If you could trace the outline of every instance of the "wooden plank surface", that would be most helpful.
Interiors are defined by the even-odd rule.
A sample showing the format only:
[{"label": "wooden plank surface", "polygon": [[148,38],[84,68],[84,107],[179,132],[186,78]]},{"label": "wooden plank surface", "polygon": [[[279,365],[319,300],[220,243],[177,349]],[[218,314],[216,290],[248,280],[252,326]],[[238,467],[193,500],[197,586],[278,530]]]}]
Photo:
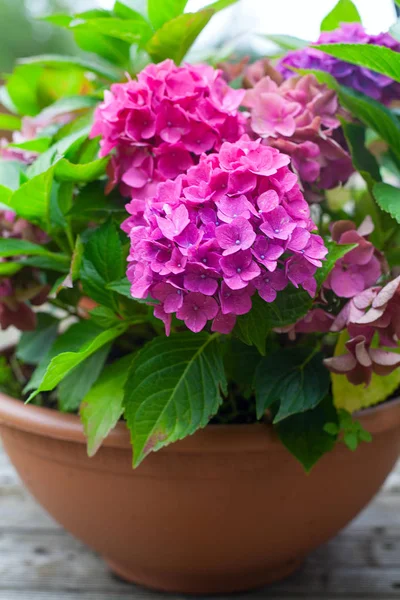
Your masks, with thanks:
[{"label": "wooden plank surface", "polygon": [[[31,498],[21,485],[19,479],[0,446],[0,600],[128,600],[159,600],[165,596],[128,585],[111,575],[101,560],[95,554],[62,530]],[[311,555],[298,573],[283,582],[246,596],[271,600],[295,600],[301,598],[312,600],[349,599],[378,600],[400,599],[400,463],[387,481],[383,489],[370,506],[344,531],[334,540],[320,548]],[[171,600],[178,600],[178,596],[170,595]]]}]

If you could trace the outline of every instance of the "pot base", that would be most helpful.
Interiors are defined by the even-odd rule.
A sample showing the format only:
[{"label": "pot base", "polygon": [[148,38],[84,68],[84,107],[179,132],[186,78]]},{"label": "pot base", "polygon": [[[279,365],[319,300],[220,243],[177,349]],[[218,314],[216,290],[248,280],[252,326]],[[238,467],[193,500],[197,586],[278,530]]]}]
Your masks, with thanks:
[{"label": "pot base", "polygon": [[220,572],[214,575],[207,573],[201,576],[197,573],[163,573],[151,571],[134,571],[129,567],[123,566],[105,557],[105,562],[116,576],[128,583],[138,585],[155,591],[193,595],[200,595],[229,594],[258,589],[286,578],[299,569],[303,563],[303,559],[294,559],[278,566],[272,570],[270,566],[260,571],[239,573],[228,573],[224,576]]}]

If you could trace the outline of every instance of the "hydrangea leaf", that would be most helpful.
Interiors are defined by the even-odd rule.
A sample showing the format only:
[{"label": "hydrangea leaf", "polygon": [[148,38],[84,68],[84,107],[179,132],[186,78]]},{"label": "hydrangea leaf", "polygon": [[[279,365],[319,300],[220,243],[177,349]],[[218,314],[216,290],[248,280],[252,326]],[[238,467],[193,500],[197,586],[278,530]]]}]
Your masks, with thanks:
[{"label": "hydrangea leaf", "polygon": [[374,185],[373,190],[373,194],[380,208],[390,215],[400,224],[400,189],[393,186],[385,183],[379,182]]},{"label": "hydrangea leaf", "polygon": [[333,241],[324,241],[325,245],[328,248],[328,252],[321,268],[318,269],[315,276],[319,288],[327,278],[334,267],[336,262],[357,246],[357,244],[338,244]]},{"label": "hydrangea leaf", "polygon": [[370,188],[374,182],[379,182],[381,179],[379,164],[374,156],[368,149],[365,142],[366,132],[366,128],[358,124],[342,121],[342,126],[351,154],[354,167],[362,176]]},{"label": "hydrangea leaf", "polygon": [[50,255],[54,254],[49,251],[43,246],[25,240],[13,238],[0,238],[0,257],[8,257],[22,255]]},{"label": "hydrangea leaf", "polygon": [[131,439],[134,451],[133,465],[137,467],[149,453],[192,434],[198,429],[206,426],[210,419],[217,411],[222,402],[221,389],[226,391],[226,381],[222,357],[217,336],[204,333],[194,334],[187,332],[168,338],[160,337],[147,344],[134,359],[125,388],[124,404],[126,421],[131,433]]},{"label": "hydrangea leaf", "polygon": [[23,64],[35,64],[52,68],[64,70],[73,67],[91,72],[109,81],[120,81],[123,76],[123,72],[113,65],[99,59],[91,60],[78,57],[72,57],[61,55],[46,54],[22,59],[19,61]]},{"label": "hydrangea leaf", "polygon": [[25,363],[37,365],[49,351],[57,335],[59,321],[54,317],[47,313],[37,313],[37,325],[34,331],[23,332],[17,345],[16,354],[17,358]]},{"label": "hydrangea leaf", "polygon": [[108,435],[111,430],[115,427],[122,415],[124,410],[123,406],[124,390],[129,371],[134,355],[130,354],[106,367],[94,385],[85,396],[81,404],[80,414],[87,440],[87,450],[90,457],[94,456],[103,441]]},{"label": "hydrangea leaf", "polygon": [[89,132],[89,126],[66,136],[54,144],[45,152],[38,157],[27,170],[27,177],[32,178],[46,172],[60,160],[65,157],[69,159],[73,158],[86,139]]},{"label": "hydrangea leaf", "polygon": [[265,355],[265,347],[267,335],[272,329],[289,325],[295,322],[307,313],[310,309],[312,304],[312,300],[308,293],[302,290],[296,288],[290,284],[286,289],[278,293],[276,300],[269,304],[256,295],[252,297],[252,307],[251,311],[244,315],[238,317],[234,332],[241,340],[250,345],[254,344],[261,354]]},{"label": "hydrangea leaf", "polygon": [[339,0],[334,7],[323,20],[320,27],[321,31],[331,31],[338,28],[344,22],[361,22],[360,15],[354,3],[350,0]]},{"label": "hydrangea leaf", "polygon": [[116,302],[114,293],[107,288],[107,284],[112,282],[122,277],[125,272],[125,255],[117,226],[110,220],[91,232],[88,240],[84,244],[84,249],[80,273],[84,292],[88,294],[90,298],[112,309],[116,308]]},{"label": "hydrangea leaf", "polygon": [[321,457],[326,453],[332,450],[335,445],[337,436],[328,433],[325,428],[326,424],[334,425],[337,421],[337,414],[331,399],[328,395],[320,404],[313,409],[287,418],[277,424],[275,429],[282,443],[303,466],[308,473]]},{"label": "hydrangea leaf", "polygon": [[151,27],[143,17],[138,14],[136,19],[100,18],[90,18],[83,24],[77,20],[78,25],[74,28],[74,22],[71,23],[70,27],[73,31],[77,28],[81,34],[86,28],[90,33],[92,30],[110,38],[114,38],[130,44],[135,44],[142,45],[151,37],[153,32]]},{"label": "hydrangea leaf", "polygon": [[386,47],[377,45],[356,43],[355,44],[347,43],[334,43],[332,44],[319,44],[314,47],[340,60],[363,67],[384,75],[396,81],[400,82],[400,58],[399,53]]},{"label": "hydrangea leaf", "polygon": [[149,18],[153,26],[158,29],[167,22],[182,14],[186,6],[188,0],[148,0],[148,10]]},{"label": "hydrangea leaf", "polygon": [[103,369],[112,344],[108,343],[87,358],[71,371],[60,383],[58,387],[58,407],[61,412],[75,412],[79,409],[82,400],[89,391],[98,378]]},{"label": "hydrangea leaf", "polygon": [[213,16],[214,11],[209,9],[205,9],[196,13],[185,13],[167,22],[150,38],[145,47],[146,50],[154,61],[159,62],[167,58],[171,58],[176,64],[180,63],[198,36]]},{"label": "hydrangea leaf", "polygon": [[43,72],[42,66],[38,64],[23,64],[16,67],[7,82],[6,87],[9,96],[13,104],[21,115],[34,116],[38,114],[42,107],[39,101],[37,92],[39,81]]},{"label": "hydrangea leaf", "polygon": [[[372,406],[384,401],[393,394],[400,385],[400,369],[397,369],[389,375],[383,377],[373,373],[370,385],[366,387],[362,385],[355,386],[349,382],[346,376],[331,373],[333,399],[335,406],[339,409],[344,409],[350,413]],[[335,350],[335,356],[345,354],[347,351],[345,344],[349,337],[346,331],[340,334]],[[400,352],[400,347],[397,351]]]},{"label": "hydrangea leaf", "polygon": [[79,183],[83,183],[95,181],[105,173],[106,167],[110,157],[105,157],[83,164],[75,164],[64,158],[57,162],[55,168],[55,178],[62,181],[67,181]]},{"label": "hydrangea leaf", "polygon": [[28,401],[31,401],[39,392],[53,390],[72,370],[98,350],[122,334],[127,328],[126,324],[122,323],[117,326],[102,332],[89,342],[83,345],[78,351],[62,352],[51,359],[41,380],[36,390],[29,396]]},{"label": "hydrangea leaf", "polygon": [[255,376],[255,382],[257,413],[258,418],[262,417],[266,410],[276,403],[279,405],[274,420],[274,424],[293,415],[307,411],[316,407],[328,393],[330,385],[329,373],[322,361],[323,357],[321,353],[311,354],[308,348],[292,348],[290,349],[282,349],[267,356],[258,365]]},{"label": "hydrangea leaf", "polygon": [[51,191],[53,180],[53,168],[50,169],[30,179],[21,185],[13,194],[7,203],[10,208],[15,211],[18,216],[36,224],[41,225],[45,230],[48,220]]}]

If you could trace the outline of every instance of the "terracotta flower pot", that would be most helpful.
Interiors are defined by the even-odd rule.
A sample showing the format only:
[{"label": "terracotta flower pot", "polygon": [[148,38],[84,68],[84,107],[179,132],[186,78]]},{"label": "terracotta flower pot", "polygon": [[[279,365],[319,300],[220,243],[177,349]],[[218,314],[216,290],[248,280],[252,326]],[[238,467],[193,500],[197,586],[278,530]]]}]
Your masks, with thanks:
[{"label": "terracotta flower pot", "polygon": [[128,432],[122,423],[115,429],[94,458],[87,458],[84,438],[78,417],[24,404],[2,395],[0,399],[0,429],[6,451],[27,487],[41,504],[68,530],[102,555],[113,570],[127,580],[162,590],[190,593],[233,592],[261,586],[285,576],[297,567],[308,552],[333,536],[353,518],[371,500],[391,470],[400,452],[400,401],[394,401],[364,413],[361,417],[362,424],[375,435],[371,444],[362,444],[354,454],[341,445],[324,457],[308,477],[276,438],[271,428],[265,425],[211,426],[182,441],[148,457],[136,471],[132,470]]}]

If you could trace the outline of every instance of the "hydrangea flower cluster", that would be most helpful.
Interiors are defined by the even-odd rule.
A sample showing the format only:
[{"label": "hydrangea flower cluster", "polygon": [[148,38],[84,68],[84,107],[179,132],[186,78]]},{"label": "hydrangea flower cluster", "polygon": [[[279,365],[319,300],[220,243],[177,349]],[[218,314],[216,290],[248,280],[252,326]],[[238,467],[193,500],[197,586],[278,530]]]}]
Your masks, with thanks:
[{"label": "hydrangea flower cluster", "polygon": [[[311,47],[288,52],[279,62],[276,68],[287,78],[291,78],[295,73],[290,67],[305,69],[315,69],[329,72],[342,84],[369,96],[382,103],[389,104],[392,100],[400,98],[400,84],[386,76],[372,71],[368,69],[339,60]],[[323,32],[317,40],[316,44],[335,43],[360,43],[384,46],[398,52],[400,51],[400,43],[387,33],[382,33],[378,35],[368,35],[360,23],[343,23],[340,28],[333,31]]]},{"label": "hydrangea flower cluster", "polygon": [[335,137],[341,127],[337,115],[339,110],[336,92],[318,83],[313,75],[291,78],[279,84],[279,77],[266,76],[260,79],[246,93],[243,104],[251,109],[250,129],[257,135],[265,139],[266,143],[289,155],[292,160],[292,165],[304,184],[315,184],[318,189],[329,189],[347,181],[354,170],[349,154]]},{"label": "hydrangea flower cluster", "polygon": [[212,330],[227,334],[232,330],[237,316],[249,312],[252,306],[251,297],[256,291],[265,302],[274,302],[278,293],[290,283],[297,287],[301,286],[313,296],[316,291],[315,273],[327,253],[322,238],[312,233],[316,228],[310,217],[310,209],[301,192],[295,174],[288,169],[290,158],[276,149],[244,136],[235,143],[224,142],[218,154],[202,155],[198,165],[191,167],[185,175],[159,185],[155,194],[125,222],[124,228],[129,234],[131,242],[128,272],[133,298],[145,298],[149,295],[160,302],[153,313],[164,322],[168,334],[173,313],[194,332],[202,330],[208,321],[212,320]]},{"label": "hydrangea flower cluster", "polygon": [[[12,324],[22,331],[33,330],[36,326],[36,315],[29,304],[40,305],[46,301],[49,290],[48,286],[44,286],[36,277],[34,270],[30,269],[15,275],[11,278],[0,277],[0,327],[5,330]],[[3,210],[0,213],[0,237],[23,239],[37,243],[43,243],[47,241],[46,234],[36,227],[22,219],[18,219],[13,211]],[[8,260],[1,257],[0,262],[4,263]]]},{"label": "hydrangea flower cluster", "polygon": [[[400,338],[400,276],[382,287],[378,286],[370,288],[352,298],[339,314],[333,323],[331,330],[337,332],[346,329],[350,335],[350,339],[346,344],[348,353],[330,358],[324,361],[327,367],[334,373],[346,375],[349,381],[355,385],[364,384],[369,385],[373,373],[383,376],[389,374],[400,366],[400,354],[384,348],[390,347],[397,348]],[[380,346],[374,347],[373,342],[377,334]]]},{"label": "hydrangea flower cluster", "polygon": [[345,298],[352,298],[377,282],[382,273],[382,264],[380,256],[377,250],[367,238],[372,232],[374,228],[371,218],[367,217],[357,230],[355,223],[345,220],[335,222],[332,226],[331,233],[333,241],[340,245],[348,245],[357,244],[357,247],[350,251],[342,258],[337,261],[333,269],[324,284],[324,289],[331,289],[338,297]]},{"label": "hydrangea flower cluster", "polygon": [[238,110],[244,94],[244,90],[235,90],[229,87],[222,76],[222,72],[207,65],[186,65],[178,67],[169,59],[159,64],[151,64],[138,74],[138,79],[114,85],[105,94],[104,101],[96,110],[94,122],[90,137],[101,136],[101,156],[105,156],[115,149],[109,165],[109,174],[111,186],[121,183],[121,194],[134,199],[142,199],[154,194],[158,183],[176,177],[198,162],[201,153],[219,149],[223,141],[236,141],[244,132],[245,118]]}]

